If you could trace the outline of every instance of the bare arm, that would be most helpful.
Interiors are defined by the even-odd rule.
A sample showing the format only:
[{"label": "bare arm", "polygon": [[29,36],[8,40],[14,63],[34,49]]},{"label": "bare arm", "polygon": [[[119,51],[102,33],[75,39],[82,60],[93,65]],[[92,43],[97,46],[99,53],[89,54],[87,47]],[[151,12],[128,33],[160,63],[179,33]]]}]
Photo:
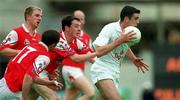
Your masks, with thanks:
[{"label": "bare arm", "polygon": [[130,32],[127,34],[123,34],[118,38],[109,44],[108,44],[104,46],[97,46],[96,49],[97,57],[100,57],[106,54],[111,51],[115,48],[123,43],[127,42],[134,38],[133,36],[135,35]]},{"label": "bare arm", "polygon": [[106,54],[114,49],[114,48],[123,43],[123,41],[119,40],[120,41],[116,40],[111,43],[104,46],[97,46],[96,49],[97,57],[100,57]]},{"label": "bare arm", "polygon": [[27,74],[25,74],[23,82],[22,91],[22,99],[25,100],[25,99],[29,92],[31,87],[31,85],[33,82],[33,80],[31,76]]},{"label": "bare arm", "polygon": [[94,58],[96,55],[95,51],[94,53],[90,53],[90,52],[86,54],[82,54],[78,55],[80,54],[75,54],[71,56],[70,55],[70,59],[76,62],[82,62],[92,59],[90,58]]},{"label": "bare arm", "polygon": [[24,77],[22,89],[22,99],[24,100],[28,94],[30,90],[32,84],[35,83],[42,85],[51,86],[55,87],[56,88],[62,88],[63,86],[64,85],[56,81],[52,81],[45,79],[43,79],[39,77],[36,77],[33,81],[33,79],[30,75],[26,74]]},{"label": "bare arm", "polygon": [[126,55],[132,62],[136,59],[138,58],[134,55],[134,54],[130,48],[129,48],[126,54]]},{"label": "bare arm", "polygon": [[137,68],[139,73],[140,69],[143,73],[145,73],[144,69],[148,71],[149,70],[149,66],[145,63],[144,62],[142,58],[140,58],[136,57],[130,48],[129,48],[127,53],[126,54],[126,55],[133,63]]},{"label": "bare arm", "polygon": [[13,49],[9,48],[4,48],[4,49],[0,51],[1,54],[5,56],[10,57],[16,56],[19,52],[20,50]]},{"label": "bare arm", "polygon": [[47,79],[39,78],[41,77],[36,77],[33,82],[41,85],[52,86],[56,86],[60,88],[63,86],[61,83],[57,83],[59,84],[55,83],[55,81],[51,81]]}]

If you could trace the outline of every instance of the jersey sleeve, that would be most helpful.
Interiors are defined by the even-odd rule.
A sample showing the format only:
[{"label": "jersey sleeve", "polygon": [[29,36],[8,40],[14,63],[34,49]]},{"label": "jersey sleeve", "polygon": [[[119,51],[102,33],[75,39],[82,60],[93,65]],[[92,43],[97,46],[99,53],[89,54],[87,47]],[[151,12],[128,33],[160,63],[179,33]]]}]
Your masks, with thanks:
[{"label": "jersey sleeve", "polygon": [[51,51],[49,51],[50,58],[50,62],[46,68],[44,69],[50,74],[54,72],[54,70],[55,70],[60,66],[63,58],[58,56],[59,55],[55,52]]},{"label": "jersey sleeve", "polygon": [[11,48],[15,47],[18,40],[18,36],[16,31],[12,30],[6,37],[0,45],[0,50],[4,49],[5,48]]},{"label": "jersey sleeve", "polygon": [[66,41],[60,38],[60,41],[59,41],[54,49],[55,52],[59,55],[65,58],[66,57],[68,57],[74,55],[76,53],[74,49],[70,48],[70,47]]},{"label": "jersey sleeve", "polygon": [[108,43],[110,39],[110,35],[112,34],[110,29],[111,29],[109,25],[104,26],[103,28],[96,39],[95,40],[92,45],[93,45],[94,48],[96,48],[96,46],[103,46],[107,44],[108,44]]},{"label": "jersey sleeve", "polygon": [[50,62],[50,61],[49,57],[48,57],[44,55],[39,55],[35,60],[33,63],[32,67],[29,68],[28,73],[34,80],[35,77],[39,77],[39,75],[46,67]]},{"label": "jersey sleeve", "polygon": [[79,53],[84,54],[88,52],[93,52],[93,50],[87,45],[83,42],[78,39],[76,39],[77,41],[77,45],[79,52]]}]

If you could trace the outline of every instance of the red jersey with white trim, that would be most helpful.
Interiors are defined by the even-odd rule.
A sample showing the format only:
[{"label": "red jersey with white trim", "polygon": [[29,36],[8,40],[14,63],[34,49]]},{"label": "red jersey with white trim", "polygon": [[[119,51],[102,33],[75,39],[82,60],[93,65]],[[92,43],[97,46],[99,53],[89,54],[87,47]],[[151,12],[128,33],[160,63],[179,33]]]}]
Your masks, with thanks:
[{"label": "red jersey with white trim", "polygon": [[49,51],[50,58],[50,62],[49,65],[44,69],[49,73],[47,74],[51,74],[54,73],[54,72],[57,68],[62,66],[61,61],[62,63],[62,59],[65,57],[60,56],[58,53],[51,50],[52,51]]},{"label": "red jersey with white trim", "polygon": [[78,38],[88,46],[91,48],[92,44],[92,40],[89,34],[83,31],[81,31],[80,38]]},{"label": "red jersey with white trim", "polygon": [[62,59],[73,55],[76,53],[74,49],[71,48],[68,44],[66,39],[64,35],[64,33],[60,32],[59,31],[60,37],[60,39],[56,46],[53,50],[49,51],[51,61],[49,65],[47,66],[45,70],[49,73],[51,73],[59,66],[61,66],[61,63]]},{"label": "red jersey with white trim", "polygon": [[9,48],[16,49],[20,50],[27,45],[40,42],[40,33],[35,33],[34,36],[31,36],[29,32],[25,26],[24,25],[23,23],[22,26],[19,27],[12,30],[6,37],[0,45],[0,50],[4,49],[5,48]]},{"label": "red jersey with white trim", "polygon": [[[77,39],[79,39],[83,42],[88,46],[90,47],[88,48],[92,48],[92,40],[89,34],[85,32],[82,30],[81,29],[80,37]],[[82,70],[83,68],[84,70],[85,62],[82,62],[78,63],[77,67],[78,65],[81,66]]]},{"label": "red jersey with white trim", "polygon": [[[70,48],[71,48],[78,54],[85,54],[90,51],[91,53],[92,50],[83,42],[77,38],[73,40],[71,44],[69,44]],[[72,66],[73,67],[77,67],[83,69],[84,69],[84,63],[80,63],[72,61],[69,57],[67,57],[63,60],[62,65]],[[62,35],[65,33],[61,32],[62,36],[64,36],[65,39],[65,35]]]},{"label": "red jersey with white trim", "polygon": [[14,58],[10,60],[8,64],[6,73],[5,73],[4,77],[9,88],[12,92],[16,92],[22,90],[22,85],[24,77],[24,76],[26,73],[30,75],[34,80],[35,77],[39,77],[39,75],[43,70],[49,63],[50,62],[48,50],[47,46],[41,42],[36,44],[30,45],[29,45],[23,48]]}]

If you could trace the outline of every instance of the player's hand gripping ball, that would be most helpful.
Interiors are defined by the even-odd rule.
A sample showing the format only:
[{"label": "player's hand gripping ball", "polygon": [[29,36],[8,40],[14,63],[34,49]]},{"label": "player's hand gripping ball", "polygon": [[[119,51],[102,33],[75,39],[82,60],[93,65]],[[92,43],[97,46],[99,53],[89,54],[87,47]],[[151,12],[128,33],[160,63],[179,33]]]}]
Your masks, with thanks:
[{"label": "player's hand gripping ball", "polygon": [[125,34],[131,31],[134,31],[131,33],[135,33],[134,38],[135,36],[135,38],[131,40],[131,41],[127,43],[129,46],[133,46],[138,43],[140,42],[141,38],[141,34],[140,30],[136,27],[132,26],[129,26],[125,28]]}]

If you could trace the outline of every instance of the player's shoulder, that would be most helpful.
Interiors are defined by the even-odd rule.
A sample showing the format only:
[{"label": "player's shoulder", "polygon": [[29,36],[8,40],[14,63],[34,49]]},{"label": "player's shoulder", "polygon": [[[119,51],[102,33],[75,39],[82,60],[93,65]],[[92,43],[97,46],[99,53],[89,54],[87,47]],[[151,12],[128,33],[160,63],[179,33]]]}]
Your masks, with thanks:
[{"label": "player's shoulder", "polygon": [[109,27],[116,26],[118,22],[112,22],[107,24],[104,26]]},{"label": "player's shoulder", "polygon": [[22,26],[18,26],[18,27],[12,29],[15,31],[23,30],[23,27]]},{"label": "player's shoulder", "polygon": [[107,29],[109,30],[110,28],[110,30],[116,28],[117,25],[119,25],[118,22],[112,22],[107,24],[102,28]]}]

